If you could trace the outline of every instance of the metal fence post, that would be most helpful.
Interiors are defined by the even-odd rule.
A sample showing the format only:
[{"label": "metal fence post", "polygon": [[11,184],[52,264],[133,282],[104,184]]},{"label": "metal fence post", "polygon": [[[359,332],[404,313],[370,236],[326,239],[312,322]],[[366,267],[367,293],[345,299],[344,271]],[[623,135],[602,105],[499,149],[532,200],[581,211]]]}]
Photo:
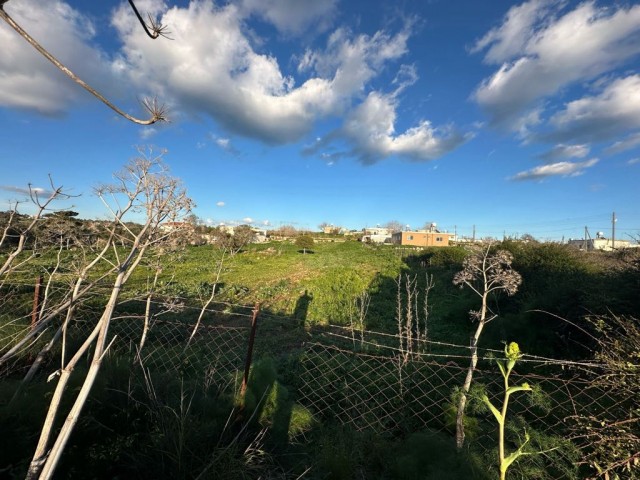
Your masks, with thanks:
[{"label": "metal fence post", "polygon": [[243,380],[240,394],[244,397],[246,391],[251,363],[252,363],[252,357],[255,337],[257,326],[257,319],[259,312],[260,308],[260,304],[256,303],[252,312],[251,328],[244,371]]}]

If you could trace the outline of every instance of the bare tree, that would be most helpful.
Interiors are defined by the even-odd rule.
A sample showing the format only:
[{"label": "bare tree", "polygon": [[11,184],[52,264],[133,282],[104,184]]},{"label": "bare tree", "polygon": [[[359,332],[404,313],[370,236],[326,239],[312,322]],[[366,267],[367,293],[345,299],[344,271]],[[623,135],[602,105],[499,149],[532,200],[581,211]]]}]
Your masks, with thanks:
[{"label": "bare tree", "polygon": [[241,225],[234,228],[232,233],[222,228],[218,227],[215,237],[215,244],[227,253],[228,255],[233,256],[238,253],[247,245],[255,240],[256,234],[250,226],[246,225]]},{"label": "bare tree", "polygon": [[386,228],[393,233],[401,231],[404,229],[404,225],[400,222],[396,220],[392,220],[384,224],[384,228]]},{"label": "bare tree", "polygon": [[364,344],[364,334],[366,327],[366,317],[371,300],[370,293],[364,290],[348,304],[349,319],[353,345],[355,349],[355,332],[358,331],[360,338],[360,347],[362,348]]},{"label": "bare tree", "polygon": [[297,236],[299,232],[298,231],[294,226],[290,225],[283,225],[276,229],[272,230],[272,234],[275,235],[285,237],[293,237]]},{"label": "bare tree", "polygon": [[[602,368],[590,381],[590,386],[606,392],[620,405],[637,405],[637,397],[640,390],[640,369],[637,362],[640,357],[640,319],[633,316],[621,316],[610,313],[605,315],[589,316],[585,319],[594,331],[592,338],[597,344],[596,358],[601,362]],[[636,478],[625,476],[640,467],[640,416],[630,408],[627,417],[616,415],[613,408],[595,415],[576,415],[570,424],[573,431],[574,438],[583,440],[590,447],[585,452],[582,461],[595,471],[592,478]]]},{"label": "bare tree", "polygon": [[488,301],[490,295],[502,291],[506,292],[510,296],[516,293],[522,280],[520,274],[511,268],[513,258],[511,253],[503,250],[491,253],[491,243],[481,250],[466,258],[463,263],[463,269],[454,276],[453,283],[462,287],[466,285],[481,298],[481,305],[479,310],[470,312],[471,319],[477,321],[476,329],[470,341],[470,350],[471,358],[459,400],[456,421],[456,444],[459,449],[463,447],[465,437],[464,426],[464,416],[468,394],[477,364],[478,358],[478,343],[485,325],[498,316],[490,309]]},{"label": "bare tree", "polygon": [[[149,125],[157,122],[166,120],[166,109],[164,105],[158,103],[157,98],[149,99],[145,99],[141,102],[150,115],[149,119],[139,119],[128,114],[116,106],[100,93],[76,75],[76,74],[63,64],[32,37],[4,10],[4,4],[10,0],[0,0],[0,17],[42,55],[67,76],[118,114],[127,119],[135,123],[142,125]],[[158,22],[152,17],[148,15],[148,23],[143,20],[134,3],[133,0],[129,0],[129,3],[148,36],[155,39],[161,36],[167,37],[168,32],[165,26]]]},{"label": "bare tree", "polygon": [[399,347],[401,359],[400,364],[405,366],[416,351],[416,347],[421,345],[425,346],[428,339],[428,321],[432,306],[429,300],[429,295],[435,284],[432,275],[426,273],[424,289],[422,295],[422,319],[420,312],[420,294],[417,275],[404,274],[404,288],[402,274],[399,275],[396,281],[397,290],[396,301],[396,319],[398,330]]},{"label": "bare tree", "polygon": [[[71,198],[68,194],[64,193],[62,187],[56,187],[50,177],[51,191],[46,199],[42,200],[39,195],[39,190],[29,185],[29,194],[31,201],[36,208],[36,213],[31,217],[31,221],[23,228],[19,228],[18,241],[16,247],[10,252],[2,265],[0,265],[0,288],[3,284],[5,279],[18,265],[14,264],[15,261],[24,250],[30,233],[34,231],[46,212],[51,208],[52,203],[56,200],[64,198]],[[2,236],[0,239],[0,247],[6,242],[9,236],[9,232],[12,227],[16,227],[13,222],[17,215],[18,204],[16,203],[11,209],[7,223],[3,230]],[[32,256],[36,254],[36,249],[32,249]],[[29,260],[27,259],[20,262],[20,265]]]},{"label": "bare tree", "polygon": [[191,334],[185,346],[185,351],[187,350],[197,331],[204,317],[204,316],[215,297],[219,283],[223,268],[225,257],[227,251],[224,247],[221,252],[221,256],[216,265],[216,273],[211,289],[209,297],[204,301],[198,317]]},{"label": "bare tree", "polygon": [[[54,472],[99,372],[105,355],[115,338],[109,339],[109,326],[121,292],[133,272],[150,249],[169,238],[172,232],[163,230],[161,226],[164,222],[174,221],[190,210],[191,202],[179,181],[169,176],[161,160],[162,154],[157,155],[140,149],[141,156],[131,161],[123,171],[115,175],[115,183],[98,187],[96,193],[113,217],[109,239],[106,245],[86,267],[106,262],[112,267],[102,278],[111,278],[112,288],[102,312],[93,329],[67,363],[64,343],[60,369],[56,372],[59,380],[54,391],[36,449],[26,478],[50,479]],[[55,437],[50,451],[49,446],[55,431],[55,423],[68,382],[76,366],[90,348],[94,348],[92,360],[80,388],[61,428]],[[136,233],[124,222],[125,215],[132,213],[143,214],[144,222]],[[116,247],[116,227],[120,227],[127,240],[125,251]],[[83,278],[78,278],[73,291],[79,293]],[[106,256],[107,250],[113,250],[113,260]],[[74,305],[72,301],[66,305],[69,312]],[[63,333],[68,323],[68,316],[63,325]]]}]

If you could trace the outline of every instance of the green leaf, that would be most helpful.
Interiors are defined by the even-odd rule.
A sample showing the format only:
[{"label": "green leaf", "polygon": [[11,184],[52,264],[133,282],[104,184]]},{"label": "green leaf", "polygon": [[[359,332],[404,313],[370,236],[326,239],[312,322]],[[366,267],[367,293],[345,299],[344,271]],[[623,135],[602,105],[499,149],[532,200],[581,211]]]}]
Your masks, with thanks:
[{"label": "green leaf", "polygon": [[486,395],[483,395],[482,398],[483,401],[489,408],[494,415],[498,422],[501,424],[503,423],[503,419],[502,415],[498,410],[491,402]]}]

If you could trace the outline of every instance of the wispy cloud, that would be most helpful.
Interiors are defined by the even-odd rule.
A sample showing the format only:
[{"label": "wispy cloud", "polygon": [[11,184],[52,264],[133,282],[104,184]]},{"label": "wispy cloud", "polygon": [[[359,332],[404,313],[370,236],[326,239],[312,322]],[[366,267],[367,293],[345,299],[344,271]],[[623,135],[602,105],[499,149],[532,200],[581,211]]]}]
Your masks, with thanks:
[{"label": "wispy cloud", "polygon": [[47,198],[51,196],[53,192],[47,189],[39,187],[32,187],[31,189],[27,188],[14,186],[0,185],[0,190],[17,194],[24,196],[29,196],[31,193],[41,198]]},{"label": "wispy cloud", "polygon": [[216,204],[216,206],[220,207],[224,207],[225,206],[225,202],[223,201],[218,201]]},{"label": "wispy cloud", "polygon": [[616,154],[640,146],[640,131],[635,133],[631,134],[621,140],[617,141],[605,150],[605,153],[610,154]]},{"label": "wispy cloud", "polygon": [[634,158],[627,161],[627,164],[630,165],[636,165],[640,164],[640,157],[636,158]]},{"label": "wispy cloud", "polygon": [[229,153],[235,155],[239,155],[239,152],[232,143],[231,139],[226,137],[220,137],[214,134],[210,134],[211,139],[216,146]]},{"label": "wispy cloud", "polygon": [[560,162],[539,166],[529,170],[518,173],[509,179],[515,181],[540,180],[549,177],[557,176],[570,177],[577,176],[583,174],[586,169],[591,167],[598,163],[598,159],[594,158],[583,162]]},{"label": "wispy cloud", "polygon": [[311,2],[301,2],[297,0],[242,0],[239,5],[249,14],[259,15],[272,24],[281,32],[290,35],[299,34],[310,30],[323,31],[330,26],[335,13],[338,0],[315,0]]},{"label": "wispy cloud", "polygon": [[157,134],[158,130],[156,128],[152,127],[145,127],[140,130],[140,135],[141,139],[146,140],[152,137]]},{"label": "wispy cloud", "polygon": [[558,144],[550,150],[537,156],[546,162],[554,162],[560,159],[573,158],[584,158],[590,153],[590,147],[586,144],[568,145],[562,144]]}]

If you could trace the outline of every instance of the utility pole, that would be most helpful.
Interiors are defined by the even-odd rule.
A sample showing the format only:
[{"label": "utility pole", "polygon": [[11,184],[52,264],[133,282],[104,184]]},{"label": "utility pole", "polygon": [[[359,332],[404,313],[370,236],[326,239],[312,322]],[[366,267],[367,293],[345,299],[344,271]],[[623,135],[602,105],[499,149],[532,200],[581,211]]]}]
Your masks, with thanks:
[{"label": "utility pole", "polygon": [[583,245],[583,250],[586,251],[587,251],[587,240],[588,228],[589,227],[585,226],[584,236]]},{"label": "utility pole", "polygon": [[615,212],[613,212],[612,215],[612,250],[615,250],[615,227],[616,221],[617,221]]},{"label": "utility pole", "polygon": [[476,239],[476,227],[477,226],[473,225],[473,229],[472,242],[475,243]]}]

